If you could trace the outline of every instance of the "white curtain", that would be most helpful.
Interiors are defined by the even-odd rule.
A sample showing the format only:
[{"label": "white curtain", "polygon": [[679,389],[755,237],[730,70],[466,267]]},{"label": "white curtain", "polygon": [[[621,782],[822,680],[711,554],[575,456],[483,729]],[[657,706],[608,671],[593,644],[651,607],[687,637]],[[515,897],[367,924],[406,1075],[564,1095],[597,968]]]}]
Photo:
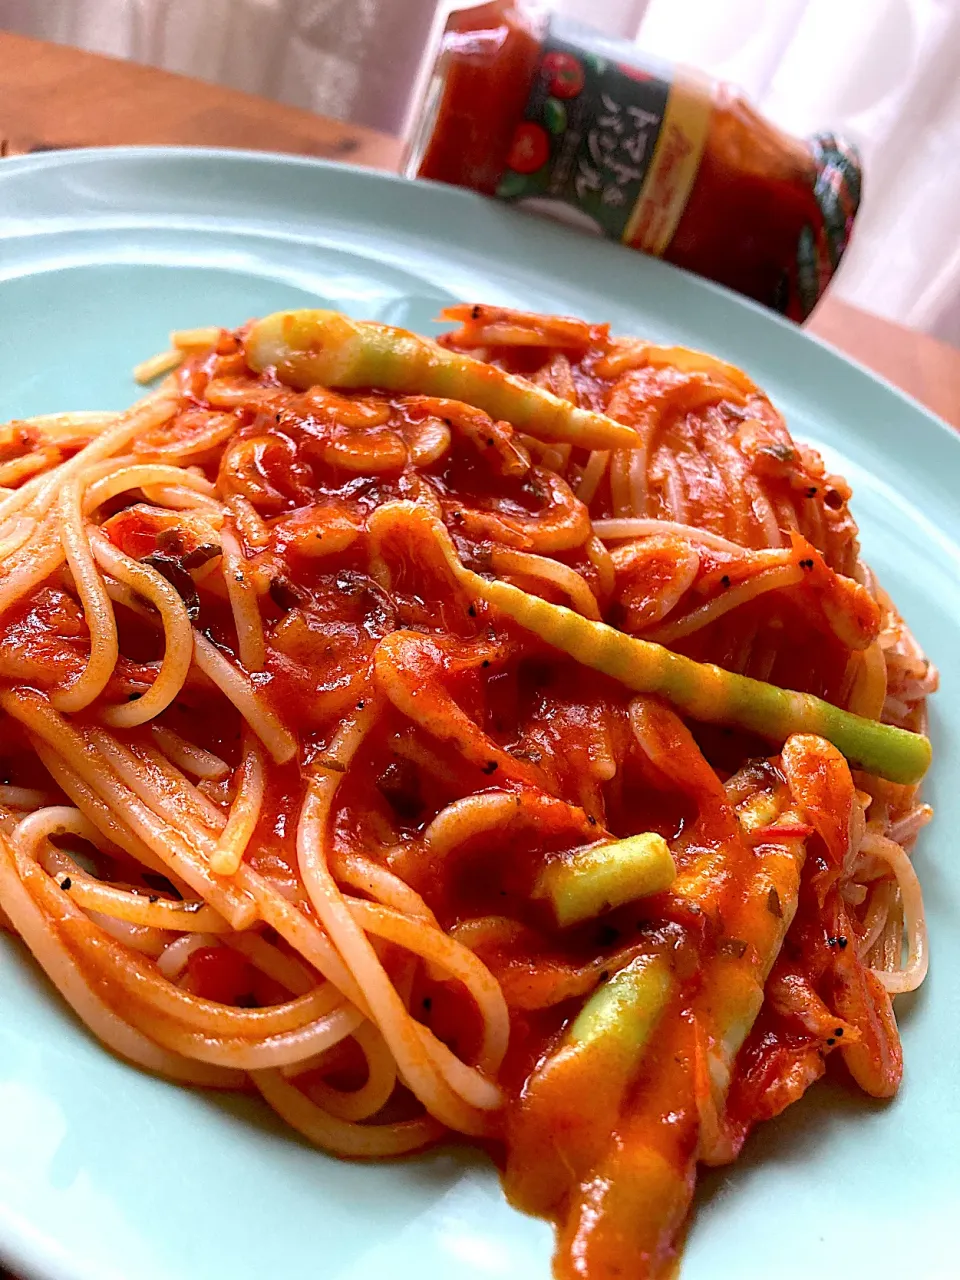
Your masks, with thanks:
[{"label": "white curtain", "polygon": [[[865,160],[864,201],[853,242],[833,288],[839,297],[960,345],[960,0],[549,0],[556,8],[632,40],[650,51],[737,83],[775,123],[800,136],[828,127],[857,140]],[[469,0],[0,0],[0,27],[129,57],[394,132],[401,130],[435,13]]]},{"label": "white curtain", "polygon": [[437,0],[0,0],[0,28],[138,61],[265,96],[292,105],[395,133],[401,130],[437,6]]}]

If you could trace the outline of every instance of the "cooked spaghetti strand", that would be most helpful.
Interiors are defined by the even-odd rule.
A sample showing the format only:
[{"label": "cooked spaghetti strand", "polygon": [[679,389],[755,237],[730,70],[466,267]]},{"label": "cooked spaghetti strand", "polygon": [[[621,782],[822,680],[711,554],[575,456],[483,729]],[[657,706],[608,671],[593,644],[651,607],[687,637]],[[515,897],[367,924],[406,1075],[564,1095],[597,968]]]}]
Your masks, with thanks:
[{"label": "cooked spaghetti strand", "polygon": [[181,330],[137,374],[165,380],[126,413],[54,413],[0,426],[0,924],[15,930],[91,1033],[124,1059],[176,1081],[256,1093],[306,1139],[347,1158],[391,1158],[454,1134],[502,1144],[511,1199],[557,1222],[557,1276],[665,1280],[675,1264],[699,1165],[733,1160],[755,1125],[800,1097],[840,1054],[850,1080],[872,1097],[892,1097],[904,1070],[893,999],[924,981],[930,957],[920,881],[909,852],[932,814],[918,790],[930,757],[926,705],[939,676],[861,555],[846,482],[791,436],[777,410],[744,372],[703,353],[610,335],[607,325],[464,302],[444,311],[456,329],[436,340],[326,311],[282,312],[231,331],[212,326]]}]

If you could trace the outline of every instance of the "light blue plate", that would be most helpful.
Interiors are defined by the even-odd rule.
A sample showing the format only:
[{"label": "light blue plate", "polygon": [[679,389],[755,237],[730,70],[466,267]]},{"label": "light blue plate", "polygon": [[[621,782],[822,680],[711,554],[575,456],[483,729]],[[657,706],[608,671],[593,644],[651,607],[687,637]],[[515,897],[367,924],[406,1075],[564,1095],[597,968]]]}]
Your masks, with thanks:
[{"label": "light blue plate", "polygon": [[[960,1275],[955,1233],[960,1191],[960,875],[954,836],[960,828],[960,514],[960,438],[900,394],[771,315],[672,268],[447,188],[411,184],[346,167],[229,152],[127,150],[62,154],[0,163],[0,419],[63,409],[122,407],[137,395],[128,373],[133,363],[164,347],[169,329],[212,323],[231,325],[276,308],[318,303],[427,330],[443,301],[466,298],[612,321],[615,329],[704,348],[740,365],[770,392],[799,438],[813,442],[853,481],[866,554],[944,674],[932,715],[936,757],[929,792],[938,816],[916,854],[932,932],[933,972],[920,995],[898,1001],[907,1066],[903,1090],[884,1106],[827,1083],[754,1136],[742,1161],[706,1179],[683,1268],[684,1280],[771,1280],[908,1275],[933,1280]],[[494,1169],[481,1156],[455,1146],[399,1164],[371,1166],[338,1162],[307,1148],[258,1106],[166,1085],[112,1059],[75,1023],[16,945],[4,940],[0,954],[0,1252],[23,1273],[63,1280],[548,1280],[552,1232],[506,1207]]]}]

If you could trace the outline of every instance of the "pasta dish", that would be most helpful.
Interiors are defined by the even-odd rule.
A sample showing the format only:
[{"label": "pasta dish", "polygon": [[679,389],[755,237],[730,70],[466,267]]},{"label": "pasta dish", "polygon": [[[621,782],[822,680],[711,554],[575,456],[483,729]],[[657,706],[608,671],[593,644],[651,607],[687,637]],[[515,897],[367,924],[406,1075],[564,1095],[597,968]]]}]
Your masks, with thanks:
[{"label": "pasta dish", "polygon": [[608,326],[464,303],[443,312],[451,327],[439,341],[327,311],[280,312],[236,330],[189,329],[138,372],[154,388],[125,413],[72,412],[12,422],[0,429],[0,911],[77,1014],[107,1048],[144,1069],[190,1085],[255,1091],[308,1140],[341,1157],[400,1157],[453,1132],[484,1143],[499,1162],[510,1201],[557,1224],[556,1276],[589,1280],[670,1275],[691,1205],[697,1167],[733,1161],[756,1123],[777,1115],[828,1070],[881,1099],[897,1092],[903,1063],[892,999],[922,983],[928,962],[922,898],[909,850],[930,814],[917,789],[930,761],[925,707],[938,675],[862,559],[846,482],[791,437],[773,405],[740,369],[695,351],[610,336]]}]

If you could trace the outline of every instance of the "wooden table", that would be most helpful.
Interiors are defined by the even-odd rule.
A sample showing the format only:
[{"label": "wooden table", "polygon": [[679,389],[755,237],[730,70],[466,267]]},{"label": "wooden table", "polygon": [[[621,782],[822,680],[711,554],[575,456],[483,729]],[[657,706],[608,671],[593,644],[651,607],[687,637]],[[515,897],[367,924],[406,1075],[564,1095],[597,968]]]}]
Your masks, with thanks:
[{"label": "wooden table", "polygon": [[[397,140],[364,128],[341,123],[234,91],[148,68],[0,32],[0,139],[6,139],[9,153],[84,146],[133,144],[204,145],[276,150],[396,170],[401,150]],[[960,428],[960,352],[933,339],[829,297],[818,309],[810,323],[810,330],[881,374],[947,420]]]}]

